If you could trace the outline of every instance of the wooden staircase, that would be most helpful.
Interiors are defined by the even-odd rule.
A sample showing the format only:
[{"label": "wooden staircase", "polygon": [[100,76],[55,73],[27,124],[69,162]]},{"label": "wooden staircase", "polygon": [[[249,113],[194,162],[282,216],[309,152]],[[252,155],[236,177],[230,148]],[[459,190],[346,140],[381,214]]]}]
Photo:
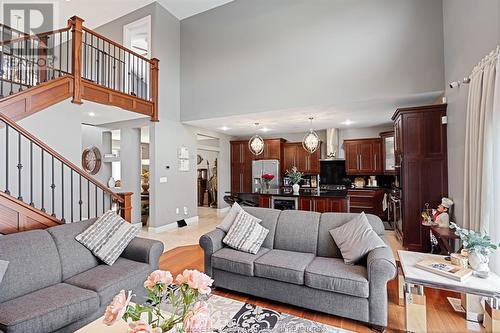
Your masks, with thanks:
[{"label": "wooden staircase", "polygon": [[71,97],[73,103],[81,104],[85,100],[118,107],[130,111],[149,116],[152,121],[158,121],[158,59],[148,59],[136,53],[84,26],[81,18],[75,16],[68,20],[68,26],[57,30],[34,35],[29,35],[4,25],[0,24],[1,41],[0,60],[0,112],[15,120],[21,119]]},{"label": "wooden staircase", "polygon": [[30,35],[1,24],[0,59],[0,234],[8,234],[27,230],[44,228],[63,223],[68,223],[99,216],[109,209],[115,209],[129,222],[131,215],[131,193],[114,193],[108,187],[62,156],[15,122],[69,98],[75,103],[81,104],[86,100],[115,107],[149,116],[152,121],[158,121],[158,60],[146,58],[83,26],[83,19],[73,16],[64,28],[40,34]]}]

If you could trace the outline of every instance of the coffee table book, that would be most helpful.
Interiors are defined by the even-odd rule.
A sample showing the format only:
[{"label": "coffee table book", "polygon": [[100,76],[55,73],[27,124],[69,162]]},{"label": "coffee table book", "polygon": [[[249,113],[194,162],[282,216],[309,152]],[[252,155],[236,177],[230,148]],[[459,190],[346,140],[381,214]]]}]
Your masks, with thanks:
[{"label": "coffee table book", "polygon": [[427,259],[421,261],[416,264],[416,267],[451,279],[462,282],[463,281],[472,275],[473,271],[471,269],[453,265],[445,260]]}]

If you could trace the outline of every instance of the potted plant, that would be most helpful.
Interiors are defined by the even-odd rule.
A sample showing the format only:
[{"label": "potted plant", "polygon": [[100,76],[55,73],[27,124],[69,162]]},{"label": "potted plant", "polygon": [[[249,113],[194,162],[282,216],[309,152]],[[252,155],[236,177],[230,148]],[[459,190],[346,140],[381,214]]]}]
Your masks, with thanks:
[{"label": "potted plant", "polygon": [[292,189],[293,187],[293,192],[294,194],[298,194],[300,189],[300,185],[299,184],[304,174],[297,170],[298,169],[294,166],[291,171],[289,171],[287,170],[286,174],[290,179],[293,184]]},{"label": "potted plant", "polygon": [[264,190],[269,190],[270,186],[270,182],[274,179],[274,175],[272,174],[265,173],[261,175],[261,178],[264,186],[263,187]]},{"label": "potted plant", "polygon": [[489,261],[489,255],[500,246],[492,242],[491,238],[487,235],[482,235],[481,233],[459,227],[456,223],[450,222],[450,229],[456,229],[455,234],[459,236],[463,243],[463,247],[468,256],[470,266],[477,272],[479,276],[488,276],[490,270],[488,265]]}]

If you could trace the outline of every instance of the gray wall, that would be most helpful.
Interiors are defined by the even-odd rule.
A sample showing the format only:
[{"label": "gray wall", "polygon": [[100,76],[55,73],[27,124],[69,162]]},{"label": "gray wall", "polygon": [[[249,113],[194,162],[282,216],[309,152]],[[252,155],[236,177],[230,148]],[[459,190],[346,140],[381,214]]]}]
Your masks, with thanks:
[{"label": "gray wall", "polygon": [[[474,66],[500,43],[500,1],[496,0],[444,0],[443,6],[444,26],[444,43],[445,75],[446,83],[459,80],[470,74]],[[448,101],[448,149],[449,181],[449,194],[455,203],[454,211],[457,222],[461,224],[463,215],[464,181],[464,156],[466,109],[468,89],[466,84],[457,89],[451,89],[447,87],[446,94]]]},{"label": "gray wall", "polygon": [[304,107],[325,106],[380,97],[396,96],[442,90],[444,81],[443,60],[442,2],[438,0],[249,0],[238,0],[181,21],[181,118],[186,121],[230,115]]}]

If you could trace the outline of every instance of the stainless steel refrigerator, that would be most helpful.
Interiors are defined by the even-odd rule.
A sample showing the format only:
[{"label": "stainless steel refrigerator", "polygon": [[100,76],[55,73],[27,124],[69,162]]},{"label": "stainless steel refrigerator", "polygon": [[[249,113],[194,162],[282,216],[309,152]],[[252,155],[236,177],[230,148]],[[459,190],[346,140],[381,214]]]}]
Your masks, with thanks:
[{"label": "stainless steel refrigerator", "polygon": [[278,189],[280,185],[280,164],[279,160],[258,160],[252,162],[252,186],[253,192],[258,192],[261,188],[261,176],[264,174],[271,174],[275,176],[273,180],[270,183],[270,189]]}]

